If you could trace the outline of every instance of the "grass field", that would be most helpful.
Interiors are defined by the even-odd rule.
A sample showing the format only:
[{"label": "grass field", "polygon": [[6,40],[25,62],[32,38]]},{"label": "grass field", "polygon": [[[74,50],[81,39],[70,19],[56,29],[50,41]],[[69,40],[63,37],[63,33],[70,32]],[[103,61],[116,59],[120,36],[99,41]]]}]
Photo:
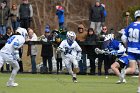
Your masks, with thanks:
[{"label": "grass field", "polygon": [[127,83],[125,84],[115,84],[115,82],[119,79],[115,76],[109,76],[106,80],[105,76],[96,76],[82,75],[78,75],[78,83],[73,83],[70,75],[51,75],[47,74],[43,75],[39,74],[18,74],[16,78],[16,80],[19,84],[19,86],[17,87],[6,87],[6,83],[10,75],[11,74],[4,74],[0,73],[0,93],[136,93],[137,87],[137,82],[138,82],[137,78],[133,78],[129,76],[125,79],[127,79]]}]

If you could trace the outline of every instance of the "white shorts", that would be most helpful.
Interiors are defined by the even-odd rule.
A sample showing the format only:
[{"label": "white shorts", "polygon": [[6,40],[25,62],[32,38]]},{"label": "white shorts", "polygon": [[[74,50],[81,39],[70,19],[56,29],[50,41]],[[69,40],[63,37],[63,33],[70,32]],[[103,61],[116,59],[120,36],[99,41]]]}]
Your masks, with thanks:
[{"label": "white shorts", "polygon": [[63,61],[65,64],[67,68],[71,68],[72,62],[74,66],[74,68],[78,68],[78,62],[75,58],[71,58],[65,57],[64,56]]},{"label": "white shorts", "polygon": [[9,54],[0,52],[0,63],[3,64],[8,63],[13,66],[17,65],[16,66],[18,65],[18,61],[16,60],[14,60],[13,56]]}]

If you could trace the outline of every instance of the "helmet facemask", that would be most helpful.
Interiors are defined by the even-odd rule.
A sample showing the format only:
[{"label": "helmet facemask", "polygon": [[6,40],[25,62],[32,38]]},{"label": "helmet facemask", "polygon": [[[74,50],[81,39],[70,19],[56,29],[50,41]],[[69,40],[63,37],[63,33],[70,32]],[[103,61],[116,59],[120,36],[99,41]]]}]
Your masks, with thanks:
[{"label": "helmet facemask", "polygon": [[68,32],[67,33],[67,39],[69,43],[73,43],[75,41],[76,37],[75,33],[71,31],[70,31]]}]

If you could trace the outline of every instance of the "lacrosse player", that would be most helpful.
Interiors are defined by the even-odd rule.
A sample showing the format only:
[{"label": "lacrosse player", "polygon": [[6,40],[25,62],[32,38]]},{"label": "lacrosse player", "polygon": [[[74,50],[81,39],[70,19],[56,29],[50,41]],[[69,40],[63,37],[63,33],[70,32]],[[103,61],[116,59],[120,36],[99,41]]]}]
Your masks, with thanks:
[{"label": "lacrosse player", "polygon": [[[104,42],[109,42],[107,48],[108,49],[103,50],[97,49],[94,51],[98,54],[99,53],[109,55],[113,55],[117,56],[117,58],[115,62],[111,65],[112,70],[114,71],[116,75],[120,77],[121,80],[121,74],[119,70],[119,68],[124,68],[125,70],[124,66],[125,68],[128,64],[128,59],[126,53],[125,54],[126,49],[120,42],[114,39],[114,34],[109,34],[105,36]],[[122,81],[120,80],[117,81],[117,83],[126,83],[126,81],[124,78]]]},{"label": "lacrosse player", "polygon": [[10,87],[14,87],[19,86],[17,85],[19,84],[14,82],[15,78],[16,75],[19,69],[19,66],[18,61],[20,60],[19,53],[18,49],[25,43],[25,39],[27,36],[27,30],[23,28],[19,28],[16,30],[16,34],[10,37],[7,41],[5,45],[0,51],[0,68],[2,67],[5,62],[6,64],[6,62],[10,64],[13,68],[11,75],[8,82],[7,81],[7,86]]},{"label": "lacrosse player", "polygon": [[[68,31],[67,34],[67,39],[62,41],[57,50],[60,51],[61,51],[62,55],[61,54],[62,58],[63,62],[64,62],[69,73],[70,74],[72,75],[72,79],[74,83],[77,83],[76,73],[80,72],[79,71],[78,62],[81,58],[81,54],[82,50],[76,41],[75,42],[76,37],[75,33],[72,31]],[[72,62],[74,66],[73,70],[72,71],[72,66],[71,68]]]},{"label": "lacrosse player", "polygon": [[124,70],[124,68],[125,70],[129,62],[128,57],[128,55],[124,53],[121,57],[115,60],[115,61],[111,66],[111,68],[114,72],[119,78],[119,80],[115,83],[119,84],[122,83],[126,83],[125,77],[121,82],[121,74],[119,70],[120,69]]},{"label": "lacrosse player", "polygon": [[[122,37],[123,38],[121,38],[123,42],[127,47],[128,55],[129,61],[130,59],[129,64],[129,68],[127,68],[127,69],[123,71],[122,76],[121,74],[122,80],[125,76],[125,74],[129,74],[127,73],[131,74],[135,72],[136,66],[136,62],[138,62],[139,64],[140,60],[140,10],[136,10],[138,11],[135,11],[134,18],[135,16],[136,22],[132,22],[125,30],[125,32]],[[140,93],[140,71],[139,73],[139,82],[138,91],[136,92]]]},{"label": "lacrosse player", "polygon": [[[127,66],[129,61],[128,58],[127,54],[124,52],[126,52],[126,48],[118,41],[114,39],[114,35],[109,35],[107,36],[106,36],[104,41],[106,41],[110,40],[110,42],[108,48],[110,52],[111,55],[116,55],[117,57],[116,61],[111,65],[111,68],[118,77],[119,75],[119,80],[115,83],[119,84],[122,83],[126,83],[126,81],[124,77],[122,80],[121,75],[121,74],[123,71]],[[121,72],[120,74],[119,68],[123,69],[121,71]]]}]

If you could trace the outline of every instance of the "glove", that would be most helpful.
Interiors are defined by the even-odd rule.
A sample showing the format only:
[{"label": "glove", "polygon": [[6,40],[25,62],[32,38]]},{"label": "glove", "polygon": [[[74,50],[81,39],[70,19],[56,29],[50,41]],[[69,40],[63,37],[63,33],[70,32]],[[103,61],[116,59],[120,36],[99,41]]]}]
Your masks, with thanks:
[{"label": "glove", "polygon": [[81,57],[77,56],[76,59],[78,61],[82,60],[81,59]]},{"label": "glove", "polygon": [[65,52],[65,49],[60,47],[59,48],[58,46],[57,51],[64,52]]},{"label": "glove", "polygon": [[19,55],[19,51],[17,50],[15,50],[13,55],[13,59],[18,61],[22,60],[21,59]]},{"label": "glove", "polygon": [[117,51],[113,50],[112,52],[111,50],[111,55],[117,55],[118,54]]},{"label": "glove", "polygon": [[81,59],[81,55],[82,57],[81,53],[78,53],[77,57],[76,58],[77,61],[80,61]]}]

